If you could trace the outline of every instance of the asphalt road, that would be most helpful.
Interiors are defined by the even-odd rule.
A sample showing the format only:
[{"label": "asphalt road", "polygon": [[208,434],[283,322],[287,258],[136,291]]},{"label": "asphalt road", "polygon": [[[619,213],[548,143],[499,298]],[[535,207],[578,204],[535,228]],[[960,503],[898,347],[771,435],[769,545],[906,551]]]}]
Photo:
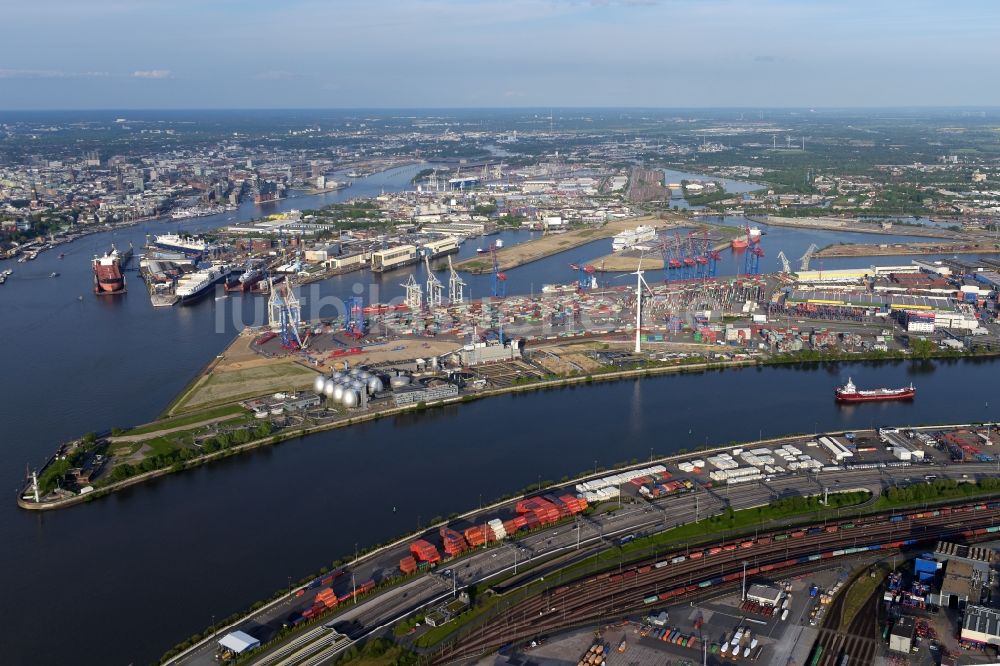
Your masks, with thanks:
[{"label": "asphalt road", "polygon": [[[460,588],[489,579],[539,558],[571,553],[578,549],[593,552],[610,547],[622,536],[629,534],[651,534],[689,522],[720,512],[729,504],[734,510],[765,504],[775,497],[819,494],[825,484],[831,491],[864,488],[876,495],[885,487],[909,479],[923,479],[924,474],[933,473],[942,478],[995,474],[996,464],[966,464],[952,468],[921,466],[866,470],[827,472],[816,477],[803,475],[779,477],[770,482],[751,483],[714,490],[702,490],[649,502],[625,503],[613,512],[582,517],[575,522],[509,541],[502,547],[485,549],[463,558],[453,567],[444,564],[434,571],[348,608],[329,624],[355,623],[350,633],[354,639],[397,621],[423,606],[448,596],[453,586]],[[304,596],[288,598],[250,614],[237,627],[260,638],[273,633],[291,612],[308,608],[312,603],[314,590],[309,590]],[[351,573],[358,583],[395,569],[406,548],[402,546],[359,562],[356,568],[338,579],[335,589],[340,595],[351,589]],[[214,664],[215,642],[210,642],[173,663],[197,666]],[[330,651],[329,657],[347,647],[342,645]]]}]

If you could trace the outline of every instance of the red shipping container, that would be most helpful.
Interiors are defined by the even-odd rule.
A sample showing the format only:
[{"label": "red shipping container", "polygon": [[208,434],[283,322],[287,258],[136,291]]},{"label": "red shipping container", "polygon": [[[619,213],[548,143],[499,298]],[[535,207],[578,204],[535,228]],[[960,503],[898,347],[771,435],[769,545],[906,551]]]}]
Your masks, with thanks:
[{"label": "red shipping container", "polygon": [[482,528],[478,526],[474,526],[465,530],[464,533],[465,538],[472,547],[482,546],[485,542],[485,537]]},{"label": "red shipping container", "polygon": [[417,564],[415,558],[411,556],[408,556],[401,559],[399,565],[400,571],[404,574],[409,574],[415,572],[417,569]]}]

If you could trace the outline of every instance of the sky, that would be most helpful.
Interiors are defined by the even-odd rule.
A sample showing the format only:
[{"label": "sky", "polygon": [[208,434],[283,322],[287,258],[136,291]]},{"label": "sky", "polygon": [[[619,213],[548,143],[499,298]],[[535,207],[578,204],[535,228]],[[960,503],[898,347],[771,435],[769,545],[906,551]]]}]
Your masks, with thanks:
[{"label": "sky", "polygon": [[2,12],[3,36],[0,42],[0,109],[575,107],[767,107],[999,106],[995,64],[1000,61],[1000,2],[988,0],[439,0],[6,0]]}]

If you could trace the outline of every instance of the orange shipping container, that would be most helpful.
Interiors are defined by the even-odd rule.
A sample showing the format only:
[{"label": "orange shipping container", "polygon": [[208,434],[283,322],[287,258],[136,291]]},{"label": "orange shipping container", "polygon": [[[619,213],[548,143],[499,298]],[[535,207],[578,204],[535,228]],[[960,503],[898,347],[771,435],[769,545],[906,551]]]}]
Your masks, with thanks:
[{"label": "orange shipping container", "polygon": [[400,562],[399,567],[402,573],[407,574],[414,573],[417,569],[417,564],[415,558],[411,556],[408,556],[401,559]]}]

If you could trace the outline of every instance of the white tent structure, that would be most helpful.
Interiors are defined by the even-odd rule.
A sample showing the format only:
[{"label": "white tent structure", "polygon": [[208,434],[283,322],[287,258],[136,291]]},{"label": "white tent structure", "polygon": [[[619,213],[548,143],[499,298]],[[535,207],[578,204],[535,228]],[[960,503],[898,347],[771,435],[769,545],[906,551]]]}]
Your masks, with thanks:
[{"label": "white tent structure", "polygon": [[235,631],[225,636],[217,643],[222,647],[236,654],[241,654],[246,651],[253,649],[260,646],[260,641],[246,633],[241,631]]}]

